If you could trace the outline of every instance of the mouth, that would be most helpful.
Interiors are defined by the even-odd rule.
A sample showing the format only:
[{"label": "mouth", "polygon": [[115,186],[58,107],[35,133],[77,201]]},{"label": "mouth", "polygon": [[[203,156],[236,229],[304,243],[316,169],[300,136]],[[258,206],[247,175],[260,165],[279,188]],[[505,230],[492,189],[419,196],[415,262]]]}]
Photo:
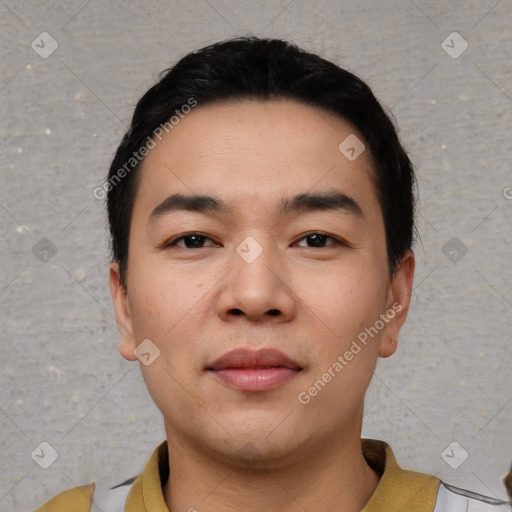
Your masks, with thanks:
[{"label": "mouth", "polygon": [[228,386],[243,391],[267,391],[278,387],[292,379],[303,370],[301,366],[283,353],[273,349],[263,349],[256,351],[245,349],[236,349],[223,355],[205,369]]}]

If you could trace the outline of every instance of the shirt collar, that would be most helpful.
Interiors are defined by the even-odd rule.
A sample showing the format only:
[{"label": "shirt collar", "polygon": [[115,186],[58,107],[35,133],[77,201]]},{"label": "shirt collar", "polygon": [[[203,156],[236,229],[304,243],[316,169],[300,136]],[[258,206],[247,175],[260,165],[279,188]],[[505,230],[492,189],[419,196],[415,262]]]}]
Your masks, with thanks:
[{"label": "shirt collar", "polygon": [[[430,512],[434,509],[440,480],[434,477],[411,471],[403,470],[398,464],[390,446],[386,442],[369,439],[362,439],[362,452],[368,463],[381,477],[376,490],[364,508],[361,512],[373,512],[406,510],[410,512]],[[133,484],[127,499],[125,512],[169,512],[164,499],[162,487],[169,475],[168,441],[164,441],[155,450],[148,461],[142,473]]]},{"label": "shirt collar", "polygon": [[418,512],[432,512],[435,507],[440,480],[435,477],[412,471],[402,469],[397,462],[392,450],[388,444],[382,441],[367,439],[362,439],[362,452],[369,465],[382,476],[374,493],[361,512],[380,512],[384,510],[391,512],[397,511]]}]

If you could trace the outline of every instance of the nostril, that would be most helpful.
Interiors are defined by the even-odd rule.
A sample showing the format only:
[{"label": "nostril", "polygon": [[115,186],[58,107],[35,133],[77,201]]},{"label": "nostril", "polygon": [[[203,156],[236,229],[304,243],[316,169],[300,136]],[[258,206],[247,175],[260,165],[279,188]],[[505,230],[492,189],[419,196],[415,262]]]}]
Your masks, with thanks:
[{"label": "nostril", "polygon": [[233,309],[229,312],[232,314],[238,316],[244,313],[239,309]]},{"label": "nostril", "polygon": [[280,311],[276,309],[272,309],[268,311],[268,314],[272,316],[276,316],[280,314]]}]

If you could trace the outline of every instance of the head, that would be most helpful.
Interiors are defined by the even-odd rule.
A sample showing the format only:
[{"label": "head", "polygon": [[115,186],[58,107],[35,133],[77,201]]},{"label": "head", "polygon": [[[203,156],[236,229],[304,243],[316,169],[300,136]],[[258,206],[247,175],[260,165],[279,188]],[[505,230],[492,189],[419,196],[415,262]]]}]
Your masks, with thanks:
[{"label": "head", "polygon": [[[240,449],[249,442],[268,460],[282,461],[296,453],[317,450],[342,429],[349,435],[359,435],[364,395],[378,358],[392,355],[408,310],[414,265],[412,247],[414,228],[414,172],[393,125],[367,85],[350,72],[281,40],[239,38],[208,46],[181,59],[138,101],[131,124],[113,159],[106,188],[112,247],[111,287],[121,339],[120,351],[125,358],[136,361],[135,350],[147,339],[160,355],[142,369],[150,393],[163,414],[168,435],[181,438],[231,460],[240,459]],[[272,389],[258,391],[236,388],[219,378],[213,364],[221,355],[236,348],[280,350],[296,363],[295,375]],[[302,428],[290,439],[280,422]]]}]

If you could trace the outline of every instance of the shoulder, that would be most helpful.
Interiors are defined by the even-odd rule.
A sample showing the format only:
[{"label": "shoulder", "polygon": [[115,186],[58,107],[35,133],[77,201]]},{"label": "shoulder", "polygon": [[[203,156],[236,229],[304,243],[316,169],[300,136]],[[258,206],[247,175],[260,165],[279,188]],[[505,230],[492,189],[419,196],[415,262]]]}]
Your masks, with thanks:
[{"label": "shoulder", "polygon": [[102,496],[97,496],[97,491],[95,494],[95,483],[83,486],[71,488],[62,492],[34,511],[35,512],[92,512],[94,503],[94,510],[100,510],[103,512],[122,512],[124,511],[127,498],[133,483],[137,477],[133,477],[111,488]]},{"label": "shoulder", "polygon": [[503,501],[466,490],[441,482],[438,492],[436,504],[433,512],[505,512],[510,509],[508,508],[509,502]]},{"label": "shoulder", "polygon": [[455,487],[446,483],[433,476],[404,469],[399,466],[391,448],[388,444],[382,441],[363,439],[362,446],[364,456],[368,463],[381,477],[376,490],[362,512],[402,511],[413,512],[511,512],[510,502],[500,500]]},{"label": "shoulder", "polygon": [[161,510],[166,510],[162,494],[161,483],[167,479],[168,471],[167,441],[163,441],[154,451],[147,463],[142,473],[127,480],[105,491],[98,490],[95,483],[66,490],[53,498],[33,512],[90,512],[94,511],[109,512],[124,512],[125,508],[142,512],[145,503],[143,479],[145,483],[146,492],[150,493],[153,499],[162,504]]},{"label": "shoulder", "polygon": [[124,510],[128,495],[132,487],[133,482],[137,479],[137,477],[133,477],[109,489],[104,496],[95,501],[95,505],[103,512],[123,512]]},{"label": "shoulder", "polygon": [[55,496],[46,503],[33,512],[68,512],[72,510],[76,512],[90,512],[91,505],[96,484],[92,483],[91,484],[72,488],[62,492]]}]

